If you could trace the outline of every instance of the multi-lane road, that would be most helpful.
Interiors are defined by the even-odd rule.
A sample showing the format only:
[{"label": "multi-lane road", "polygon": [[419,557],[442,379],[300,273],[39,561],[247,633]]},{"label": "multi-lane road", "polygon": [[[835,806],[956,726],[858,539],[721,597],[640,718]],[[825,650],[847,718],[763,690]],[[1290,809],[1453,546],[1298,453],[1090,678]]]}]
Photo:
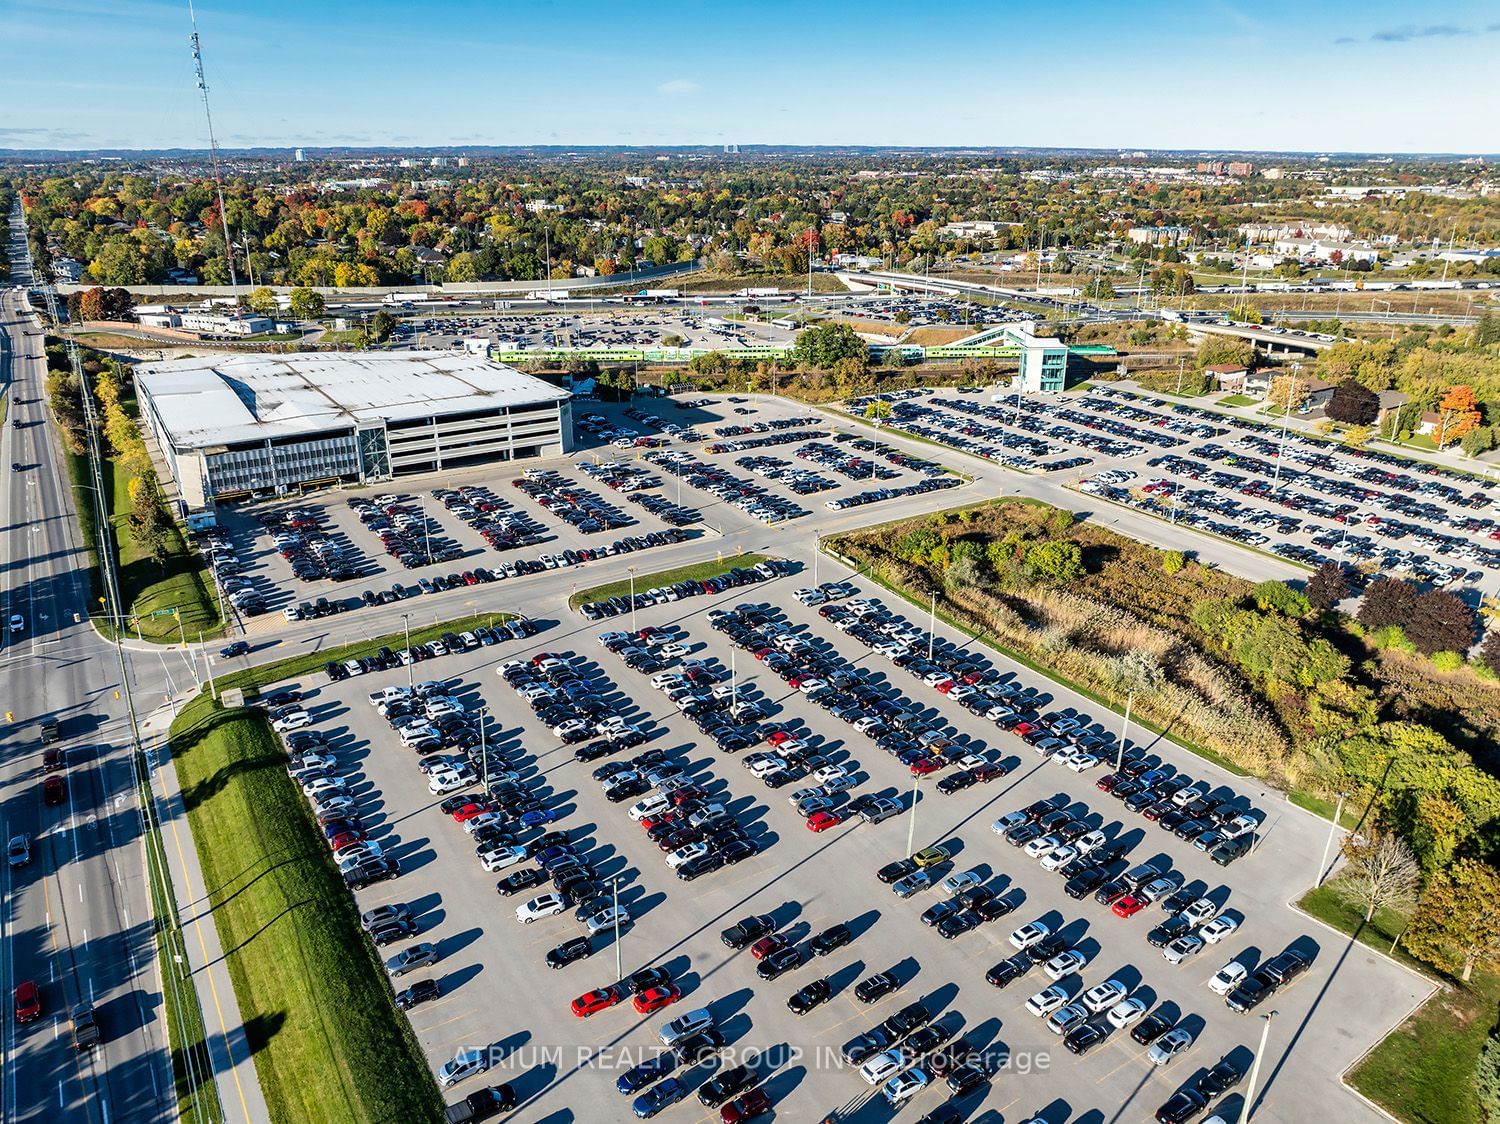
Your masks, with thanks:
[{"label": "multi-lane road", "polygon": [[[43,411],[45,363],[40,325],[17,292],[6,292],[0,304],[0,380],[6,385],[6,420],[0,438],[0,563],[5,569],[0,615],[8,626],[0,656],[0,821],[5,839],[24,834],[31,840],[31,862],[0,870],[0,994],[0,1122],[61,1119],[97,1122],[171,1120],[176,1112],[131,760],[118,660],[87,621],[90,595],[84,551],[68,498],[61,452]],[[55,805],[43,802],[41,720],[59,719],[67,797]],[[80,1053],[72,1047],[70,1009],[91,1002],[104,1035],[99,1047]],[[38,1020],[18,1025],[12,994],[24,980],[39,984],[43,1012]],[[8,624],[14,614],[25,622],[16,632]]]}]

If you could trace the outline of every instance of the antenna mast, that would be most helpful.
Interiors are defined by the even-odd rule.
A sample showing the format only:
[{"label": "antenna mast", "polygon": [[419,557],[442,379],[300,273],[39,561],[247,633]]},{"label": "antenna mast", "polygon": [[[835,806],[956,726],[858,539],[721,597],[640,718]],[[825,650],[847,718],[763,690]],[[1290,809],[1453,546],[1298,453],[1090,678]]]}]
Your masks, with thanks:
[{"label": "antenna mast", "polygon": [[202,62],[200,41],[192,2],[189,0],[190,19],[192,26],[191,44],[198,89],[202,98],[208,130],[212,170],[216,189],[219,213],[226,247],[226,255],[232,287],[237,291],[238,283],[234,260],[233,247],[228,226],[219,161],[219,154],[213,126],[207,86]]}]

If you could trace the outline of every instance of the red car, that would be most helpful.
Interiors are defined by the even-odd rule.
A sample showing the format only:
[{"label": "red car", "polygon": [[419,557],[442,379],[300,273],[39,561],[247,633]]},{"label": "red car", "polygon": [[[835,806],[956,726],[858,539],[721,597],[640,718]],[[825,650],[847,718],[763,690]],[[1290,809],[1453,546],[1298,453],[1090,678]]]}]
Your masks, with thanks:
[{"label": "red car", "polygon": [[706,800],[709,794],[705,789],[695,786],[689,786],[677,790],[671,794],[671,799],[675,807],[680,807],[691,802]]},{"label": "red car", "polygon": [[533,656],[530,662],[534,667],[545,661],[551,659],[561,659],[562,657],[555,653],[547,652],[539,652]]},{"label": "red car", "polygon": [[366,837],[363,832],[347,831],[335,835],[330,841],[331,848],[335,853],[362,840]]},{"label": "red car", "polygon": [[771,1101],[767,1093],[761,1089],[755,1089],[723,1106],[720,1111],[721,1124],[741,1124],[768,1111],[771,1106]]},{"label": "red car", "polygon": [[1111,791],[1125,779],[1123,775],[1118,773],[1109,773],[1099,779],[1096,783],[1096,787],[1102,791],[1107,792]]},{"label": "red car", "polygon": [[927,757],[913,762],[910,766],[910,773],[914,776],[921,776],[930,774],[940,770],[943,763],[939,758]]},{"label": "red car", "polygon": [[665,986],[650,988],[633,997],[633,1006],[638,1013],[645,1014],[657,1011],[675,1002],[681,997],[681,993],[676,985],[669,984]]},{"label": "red car", "polygon": [[592,991],[576,998],[571,1004],[572,1013],[579,1018],[586,1018],[595,1013],[613,1006],[619,1002],[621,997],[612,987]]},{"label": "red car", "polygon": [[761,960],[772,953],[788,946],[789,942],[785,937],[778,934],[772,934],[759,939],[751,947],[751,952],[754,959]]},{"label": "red car", "polygon": [[45,777],[42,788],[42,796],[45,805],[54,806],[63,804],[67,801],[68,793],[67,783],[64,777],[59,775],[50,775]]},{"label": "red car", "polygon": [[34,981],[28,980],[19,984],[15,990],[15,1016],[17,1023],[22,1024],[33,1022],[40,1018],[42,1012],[38,985]]},{"label": "red car", "polygon": [[936,690],[940,693],[947,695],[957,685],[954,680],[948,679],[936,685]]},{"label": "red car", "polygon": [[678,822],[681,818],[680,814],[674,811],[668,811],[654,816],[648,816],[639,821],[641,828],[645,831],[649,831],[655,827]]},{"label": "red car", "polygon": [[488,805],[473,802],[469,802],[454,811],[451,815],[455,822],[463,823],[479,815],[492,810]]},{"label": "red car", "polygon": [[1112,907],[1113,913],[1122,918],[1129,918],[1144,908],[1146,904],[1144,900],[1133,895],[1126,895],[1116,900]]},{"label": "red car", "polygon": [[842,817],[838,812],[828,811],[819,811],[808,817],[805,823],[808,830],[816,834],[838,825],[842,822]]},{"label": "red car", "polygon": [[1011,731],[1018,737],[1023,736],[1038,727],[1033,723],[1024,721],[1017,724]]}]

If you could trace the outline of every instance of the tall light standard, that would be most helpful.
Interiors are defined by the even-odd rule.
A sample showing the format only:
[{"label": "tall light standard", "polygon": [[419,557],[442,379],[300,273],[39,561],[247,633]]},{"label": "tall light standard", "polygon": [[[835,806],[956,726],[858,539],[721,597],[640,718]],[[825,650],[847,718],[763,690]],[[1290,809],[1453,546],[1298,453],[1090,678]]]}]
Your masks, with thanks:
[{"label": "tall light standard", "polygon": [[921,774],[914,774],[911,806],[908,818],[909,822],[907,852],[908,856],[913,853],[914,843],[915,819]]},{"label": "tall light standard", "polygon": [[408,672],[408,685],[409,691],[414,691],[414,667],[415,659],[411,649],[409,622],[410,613],[402,613],[401,617],[404,629]]},{"label": "tall light standard", "polygon": [[927,657],[929,662],[932,660],[934,652],[935,632],[935,613],[936,591],[932,591],[930,599],[929,628],[929,641]]},{"label": "tall light standard", "polygon": [[637,631],[635,588],[635,578],[636,568],[632,566],[628,568],[630,584],[631,614],[631,620],[632,632]]},{"label": "tall light standard", "polygon": [[1291,383],[1287,390],[1287,396],[1281,438],[1278,448],[1277,461],[1272,482],[1278,483],[1282,464],[1285,456],[1285,445],[1288,432],[1290,411],[1293,397],[1298,385],[1298,374],[1300,370],[1300,364],[1293,362],[1292,367]]},{"label": "tall light standard", "polygon": [[618,905],[618,889],[619,875],[611,878],[612,904],[612,909],[614,924],[614,942],[616,953],[616,974],[617,980],[623,979],[623,964],[620,925],[620,913]]},{"label": "tall light standard", "polygon": [[814,577],[814,588],[819,584],[818,578],[819,568],[819,556],[821,552],[821,533],[815,531]]},{"label": "tall light standard", "polygon": [[488,768],[486,728],[487,707],[481,706],[478,711],[481,757],[481,774],[482,784],[487,792],[489,783]]},{"label": "tall light standard", "polygon": [[1349,793],[1340,791],[1337,795],[1336,811],[1331,823],[1318,873],[1316,885],[1321,886],[1326,879],[1329,856],[1335,836],[1339,828],[1342,806]]},{"label": "tall light standard", "polygon": [[1131,691],[1128,695],[1120,739],[1120,745],[1117,755],[1116,772],[1119,772],[1123,765],[1123,758],[1127,742],[1130,722],[1130,716],[1133,703],[1134,691]]},{"label": "tall light standard", "polygon": [[1255,1104],[1255,1091],[1260,1068],[1272,1020],[1277,1016],[1277,1011],[1273,1010],[1261,1015],[1263,1024],[1261,1037],[1250,1072],[1244,1103],[1245,1107],[1243,1120],[1243,1124],[1250,1124]]}]

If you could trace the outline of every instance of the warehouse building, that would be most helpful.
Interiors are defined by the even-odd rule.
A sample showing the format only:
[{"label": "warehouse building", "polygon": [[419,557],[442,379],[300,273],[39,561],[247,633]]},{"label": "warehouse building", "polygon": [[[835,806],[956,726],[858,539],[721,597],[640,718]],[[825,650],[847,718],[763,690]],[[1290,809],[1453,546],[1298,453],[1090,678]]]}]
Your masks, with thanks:
[{"label": "warehouse building", "polygon": [[142,418],[154,437],[186,511],[200,511],[226,499],[290,493],[340,482],[361,483],[511,460],[563,454],[572,449],[573,433],[569,392],[476,354],[338,353],[220,355],[140,365],[135,373]]}]

